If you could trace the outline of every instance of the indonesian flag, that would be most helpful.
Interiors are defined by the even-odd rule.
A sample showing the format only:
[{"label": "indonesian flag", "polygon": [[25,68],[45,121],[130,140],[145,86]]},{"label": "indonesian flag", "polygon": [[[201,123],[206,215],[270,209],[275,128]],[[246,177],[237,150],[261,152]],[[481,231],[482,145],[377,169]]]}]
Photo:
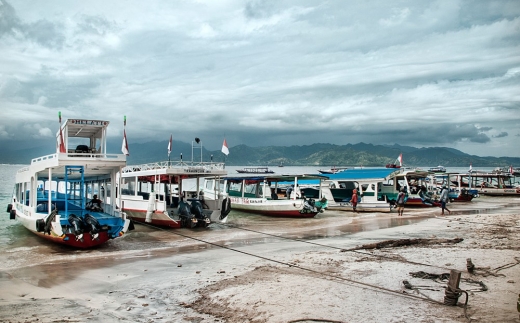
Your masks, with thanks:
[{"label": "indonesian flag", "polygon": [[168,145],[168,156],[169,158],[172,148],[172,135],[171,133]]},{"label": "indonesian flag", "polygon": [[126,131],[124,128],[124,133],[122,145],[122,153],[126,155],[127,156],[129,156],[129,152],[127,139],[126,136]]},{"label": "indonesian flag", "polygon": [[224,139],[221,151],[226,155],[229,155],[229,149],[227,144],[226,139]]},{"label": "indonesian flag", "polygon": [[59,152],[62,153],[66,153],[66,151],[64,141],[63,134],[61,126],[60,125],[59,142]]},{"label": "indonesian flag", "polygon": [[402,166],[402,152],[397,159],[399,162],[400,166]]},{"label": "indonesian flag", "polygon": [[509,172],[511,174],[513,174],[513,167],[514,166],[510,165]]}]

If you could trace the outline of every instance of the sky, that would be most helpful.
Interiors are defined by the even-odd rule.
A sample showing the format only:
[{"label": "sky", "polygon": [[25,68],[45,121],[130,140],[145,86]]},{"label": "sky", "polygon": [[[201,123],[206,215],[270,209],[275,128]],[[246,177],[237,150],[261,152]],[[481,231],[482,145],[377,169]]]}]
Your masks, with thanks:
[{"label": "sky", "polygon": [[176,1],[90,0],[0,0],[0,146],[10,149],[28,147],[55,140],[59,125],[58,112],[66,119],[110,120],[109,137],[122,140],[124,115],[127,119],[126,130],[130,151],[132,142],[166,141],[170,138],[188,143],[198,136],[207,150],[219,150],[225,137],[229,147],[244,144],[250,146],[285,146],[327,143],[342,145],[351,143],[396,144],[418,147],[451,147],[472,155],[520,157],[520,0],[468,1],[452,0],[430,1],[314,1],[180,0]]}]

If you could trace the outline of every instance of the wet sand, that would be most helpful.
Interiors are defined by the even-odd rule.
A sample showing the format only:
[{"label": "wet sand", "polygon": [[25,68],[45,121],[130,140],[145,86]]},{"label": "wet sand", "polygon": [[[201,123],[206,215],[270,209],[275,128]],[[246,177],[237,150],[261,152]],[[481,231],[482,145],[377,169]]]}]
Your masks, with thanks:
[{"label": "wet sand", "polygon": [[[362,214],[327,212],[313,219],[284,219],[232,217],[227,225],[217,225],[207,230],[156,230],[139,224],[134,231],[122,239],[112,241],[106,246],[90,251],[71,251],[58,246],[19,246],[15,251],[16,261],[8,259],[0,266],[0,321],[13,322],[352,322],[520,322],[516,304],[520,290],[520,199],[482,197],[470,203],[451,203],[452,215],[440,217],[440,209],[406,209],[402,218],[394,214]],[[432,274],[449,273],[452,268],[462,272],[461,289],[469,291],[468,304],[464,311],[465,294],[458,298],[459,306],[443,306],[446,282],[413,277],[410,273],[423,271]],[[453,239],[457,237],[465,240],[456,244],[421,245],[366,250],[344,251],[357,246],[392,239],[419,238]],[[471,258],[477,269],[473,274],[467,273],[466,258]],[[481,286],[465,280],[485,283],[489,290],[479,291]],[[407,289],[403,283],[405,279],[414,289]]]}]

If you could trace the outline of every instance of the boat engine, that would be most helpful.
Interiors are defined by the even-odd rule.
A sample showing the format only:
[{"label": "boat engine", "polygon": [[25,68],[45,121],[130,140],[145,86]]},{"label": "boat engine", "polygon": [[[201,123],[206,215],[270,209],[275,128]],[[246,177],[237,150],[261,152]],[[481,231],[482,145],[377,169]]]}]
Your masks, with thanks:
[{"label": "boat engine", "polygon": [[74,232],[73,232],[76,237],[76,240],[80,240],[83,241],[83,223],[82,219],[78,216],[74,214],[70,214],[68,218],[68,220],[72,227]]},{"label": "boat engine", "polygon": [[197,200],[193,200],[191,204],[190,210],[197,220],[197,226],[202,227],[207,227],[210,223],[211,222],[209,218],[203,214],[203,207],[201,201]]},{"label": "boat engine", "polygon": [[91,233],[92,240],[97,240],[99,236],[99,232],[101,231],[101,226],[96,218],[90,214],[86,214],[84,217],[84,221],[86,224],[86,230],[90,230],[90,235]]},{"label": "boat engine", "polygon": [[182,200],[179,203],[179,205],[178,212],[181,219],[181,223],[182,227],[193,228],[197,225],[198,221],[191,212],[190,209],[190,204]]},{"label": "boat engine", "polygon": [[311,198],[307,199],[306,199],[304,195],[304,200],[303,209],[299,212],[302,213],[311,213],[318,212],[317,208],[315,206],[315,200]]}]

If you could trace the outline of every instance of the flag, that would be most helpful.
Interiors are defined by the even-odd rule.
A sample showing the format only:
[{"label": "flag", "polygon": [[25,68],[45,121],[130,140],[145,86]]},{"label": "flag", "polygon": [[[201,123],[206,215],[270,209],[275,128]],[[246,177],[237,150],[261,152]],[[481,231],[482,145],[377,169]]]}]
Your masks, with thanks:
[{"label": "flag", "polygon": [[169,158],[172,148],[172,135],[171,133],[170,138],[168,145],[168,156]]},{"label": "flag", "polygon": [[227,145],[226,139],[224,139],[221,151],[226,155],[229,155],[229,149]]},{"label": "flag", "polygon": [[514,166],[510,165],[509,172],[511,174],[513,174],[514,170],[513,172],[513,167]]},{"label": "flag", "polygon": [[59,152],[62,153],[66,153],[65,145],[64,142],[63,133],[60,125],[59,142]]},{"label": "flag", "polygon": [[128,156],[129,156],[128,142],[127,141],[126,135],[126,131],[124,128],[124,133],[122,145],[122,153]]},{"label": "flag", "polygon": [[472,165],[470,162],[469,172],[472,172]]},{"label": "flag", "polygon": [[402,163],[402,153],[401,153],[398,158],[398,160],[400,164],[400,166],[404,165]]}]

